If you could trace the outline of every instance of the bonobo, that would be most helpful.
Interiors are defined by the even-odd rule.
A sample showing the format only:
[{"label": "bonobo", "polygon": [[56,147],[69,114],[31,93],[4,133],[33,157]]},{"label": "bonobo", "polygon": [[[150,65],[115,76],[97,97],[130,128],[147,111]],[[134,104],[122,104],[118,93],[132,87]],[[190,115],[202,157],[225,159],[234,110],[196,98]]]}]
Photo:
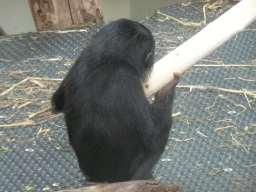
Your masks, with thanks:
[{"label": "bonobo", "polygon": [[118,182],[130,180],[135,180],[148,179],[152,171],[153,166],[157,163],[166,146],[172,122],[171,113],[175,87],[179,81],[180,75],[175,73],[173,80],[156,94],[154,103],[150,104],[144,92],[142,84],[147,78],[151,71],[153,64],[155,51],[155,42],[151,33],[146,27],[139,23],[128,19],[119,19],[103,26],[100,31],[93,36],[52,97],[52,103],[54,112],[63,112],[65,119],[70,143],[76,154],[81,169],[89,181],[100,182]]}]

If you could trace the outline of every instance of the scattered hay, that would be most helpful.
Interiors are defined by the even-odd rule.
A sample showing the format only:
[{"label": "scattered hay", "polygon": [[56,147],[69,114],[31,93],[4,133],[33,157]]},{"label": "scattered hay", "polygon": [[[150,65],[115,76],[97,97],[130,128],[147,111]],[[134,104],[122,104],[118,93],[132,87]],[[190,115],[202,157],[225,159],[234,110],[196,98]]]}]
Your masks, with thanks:
[{"label": "scattered hay", "polygon": [[167,138],[170,140],[178,141],[179,142],[183,142],[187,141],[194,140],[194,138],[190,138],[182,140],[175,138]]},{"label": "scattered hay", "polygon": [[210,86],[201,86],[185,85],[178,85],[175,87],[180,88],[189,88],[191,92],[193,88],[194,89],[198,89],[203,90],[209,89],[218,90],[224,92],[238,94],[245,94],[254,96],[256,95],[256,91],[249,91],[244,89],[240,90],[235,90],[222,88],[218,87]]},{"label": "scattered hay", "polygon": [[220,127],[215,129],[215,131],[221,130],[229,128],[233,128],[234,126],[235,125],[230,125],[232,126]]},{"label": "scattered hay", "polygon": [[35,81],[39,83],[39,82],[35,80],[46,81],[62,81],[62,79],[52,79],[42,78],[32,77],[28,77],[24,79],[18,83],[13,85],[13,86],[8,89],[2,93],[1,92],[0,96],[4,96],[5,95],[11,91],[16,87],[26,82],[27,81],[29,81],[36,84],[38,83],[35,83]]},{"label": "scattered hay", "polygon": [[[53,79],[45,78],[31,77],[27,77],[21,81],[11,86],[7,84],[1,84],[5,87],[10,87],[3,91],[0,95],[1,105],[0,103],[0,108],[7,108],[20,109],[25,107],[29,107],[33,106],[35,108],[40,108],[38,109],[34,109],[38,112],[31,113],[25,112],[25,118],[21,120],[18,122],[6,125],[0,125],[0,127],[10,128],[12,127],[32,125],[39,124],[47,121],[60,115],[53,115],[51,112],[50,98],[54,91],[57,87],[62,79]],[[17,72],[6,73],[10,76],[23,73],[21,71]],[[31,118],[37,118],[40,117],[41,121],[37,122],[37,119],[33,120]]]},{"label": "scattered hay", "polygon": [[165,19],[158,19],[159,22],[161,22],[165,21],[169,19],[171,19],[185,26],[200,27],[203,25],[204,21],[202,21],[199,23],[186,23],[176,18],[163,13],[158,10],[157,13],[158,14],[162,15],[166,17]]}]

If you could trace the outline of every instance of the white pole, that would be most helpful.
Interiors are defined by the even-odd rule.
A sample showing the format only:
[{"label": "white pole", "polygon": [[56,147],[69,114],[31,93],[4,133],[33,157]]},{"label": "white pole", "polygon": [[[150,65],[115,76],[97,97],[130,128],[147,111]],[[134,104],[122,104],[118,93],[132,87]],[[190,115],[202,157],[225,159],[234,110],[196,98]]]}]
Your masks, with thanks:
[{"label": "white pole", "polygon": [[196,63],[208,55],[228,40],[230,39],[247,27],[251,23],[256,19],[256,0],[243,0],[232,8],[224,14],[204,28],[204,29],[170,53],[154,64],[152,72],[147,83],[143,84],[146,96],[148,97],[155,93],[167,84],[173,79],[173,72],[177,72],[182,74]]}]

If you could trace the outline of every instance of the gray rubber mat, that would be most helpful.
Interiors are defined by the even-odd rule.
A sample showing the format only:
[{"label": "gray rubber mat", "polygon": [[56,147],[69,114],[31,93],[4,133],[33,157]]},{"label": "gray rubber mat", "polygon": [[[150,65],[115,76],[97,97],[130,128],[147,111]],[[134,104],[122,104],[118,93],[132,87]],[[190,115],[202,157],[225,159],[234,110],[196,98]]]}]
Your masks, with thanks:
[{"label": "gray rubber mat", "polygon": [[[170,140],[161,159],[154,169],[154,177],[158,183],[179,183],[182,191],[190,192],[195,191],[246,191],[251,192],[256,191],[256,99],[251,92],[256,91],[256,21],[246,29],[220,47],[210,55],[186,72],[181,78],[174,105],[174,121],[170,136]],[[49,99],[68,69],[81,52],[88,38],[98,30],[100,26],[92,26],[88,27],[72,29],[72,31],[32,33],[0,37],[0,66],[1,92],[8,89],[17,83],[22,82],[12,90],[1,97],[0,112],[0,141],[1,145],[0,160],[0,191],[4,192],[29,190],[32,186],[34,191],[53,191],[86,186],[85,179],[79,168],[74,152],[69,145],[63,115],[55,117],[48,112],[40,114],[32,119],[32,115],[49,107]],[[165,20],[163,15],[157,14],[153,17],[139,21],[152,30],[156,40],[156,61],[200,31],[202,27],[186,27],[172,20]],[[185,22],[200,22],[204,19],[202,9],[205,4],[204,2],[193,2],[189,5],[178,4],[160,9],[161,12],[177,18]],[[229,8],[233,1],[224,1],[228,4],[207,12],[207,23],[214,20]],[[48,78],[43,81],[35,78]],[[14,123],[23,123],[16,127]],[[36,77],[33,79],[25,79],[28,77]]]}]

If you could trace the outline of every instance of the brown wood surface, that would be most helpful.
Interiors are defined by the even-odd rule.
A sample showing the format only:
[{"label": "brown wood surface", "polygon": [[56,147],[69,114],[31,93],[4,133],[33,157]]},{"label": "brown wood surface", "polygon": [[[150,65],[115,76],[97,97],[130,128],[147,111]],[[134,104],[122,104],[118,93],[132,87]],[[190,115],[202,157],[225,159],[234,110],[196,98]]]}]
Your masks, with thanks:
[{"label": "brown wood surface", "polygon": [[180,187],[177,183],[171,184],[160,184],[154,181],[148,180],[137,180],[135,181],[131,181],[114,183],[108,184],[109,183],[104,183],[94,184],[90,186],[82,188],[74,189],[68,189],[60,191],[58,192],[177,192],[180,188]]},{"label": "brown wood surface", "polygon": [[57,30],[66,28],[71,27],[74,25],[79,26],[83,25],[89,22],[93,22],[99,24],[103,24],[104,22],[102,11],[99,0],[28,0],[31,11],[37,30],[38,31],[53,30]]},{"label": "brown wood surface", "polygon": [[73,24],[78,26],[83,25],[89,22],[93,22],[97,24],[103,24],[104,22],[103,15],[100,3],[100,0],[69,0],[70,7],[70,11],[72,16]]},{"label": "brown wood surface", "polygon": [[64,28],[71,27],[72,25],[72,21],[70,13],[68,0],[29,0],[29,5],[36,25],[37,31],[52,30],[62,29]]}]

